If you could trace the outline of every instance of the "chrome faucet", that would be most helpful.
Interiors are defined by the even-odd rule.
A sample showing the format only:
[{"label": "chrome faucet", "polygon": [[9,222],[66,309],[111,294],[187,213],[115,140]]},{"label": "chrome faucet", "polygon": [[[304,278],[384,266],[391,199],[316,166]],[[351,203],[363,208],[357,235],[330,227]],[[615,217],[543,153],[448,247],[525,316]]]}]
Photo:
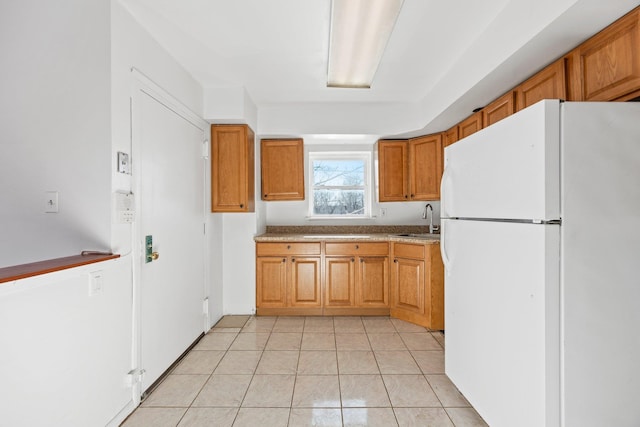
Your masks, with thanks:
[{"label": "chrome faucet", "polygon": [[433,223],[433,208],[431,204],[426,204],[426,205],[423,211],[422,218],[426,220],[428,216],[429,218],[429,234],[433,234],[435,229]]}]

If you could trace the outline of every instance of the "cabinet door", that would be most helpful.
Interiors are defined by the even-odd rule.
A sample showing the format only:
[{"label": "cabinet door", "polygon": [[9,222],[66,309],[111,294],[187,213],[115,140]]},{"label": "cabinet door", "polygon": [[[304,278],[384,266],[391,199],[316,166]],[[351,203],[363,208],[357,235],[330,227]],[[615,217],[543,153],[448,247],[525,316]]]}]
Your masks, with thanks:
[{"label": "cabinet door", "polygon": [[361,307],[389,307],[389,298],[388,257],[360,257],[358,263],[358,273],[356,283],[356,289],[357,305]]},{"label": "cabinet door", "polygon": [[544,99],[566,99],[566,89],[565,62],[564,58],[561,58],[533,76],[517,87],[516,97],[519,111]]},{"label": "cabinet door", "polygon": [[443,171],[444,169],[444,148],[458,141],[458,126],[456,125],[451,128],[443,133],[442,147],[443,147],[441,159]]},{"label": "cabinet door", "polygon": [[456,125],[444,132],[443,137],[443,147],[445,147],[457,142],[458,138],[458,126]]},{"label": "cabinet door", "polygon": [[634,10],[581,45],[576,51],[581,84],[581,101],[609,101],[616,100],[626,95],[640,91],[640,10]]},{"label": "cabinet door", "polygon": [[458,139],[462,139],[482,129],[482,112],[479,111],[470,116],[458,124]]},{"label": "cabinet door", "polygon": [[407,162],[407,145],[406,141],[379,141],[378,146],[379,168],[379,201],[383,202],[392,201],[401,201],[408,200],[409,196],[408,189]]},{"label": "cabinet door", "polygon": [[320,280],[320,257],[300,257],[292,256],[290,264],[290,285],[289,289],[290,301],[290,306],[297,307],[321,307]]},{"label": "cabinet door", "polygon": [[324,283],[325,287],[324,306],[329,307],[346,307],[353,306],[355,302],[355,282],[356,278],[355,271],[355,257],[329,257],[325,258],[325,270]]},{"label": "cabinet door", "polygon": [[440,249],[440,244],[435,244],[427,245],[427,263],[425,266],[425,273],[427,288],[425,292],[426,301],[425,313],[429,323],[424,325],[432,329],[444,330],[444,266],[442,260]]},{"label": "cabinet door", "polygon": [[487,127],[515,113],[515,92],[510,91],[488,105],[482,110],[483,120],[483,127]]},{"label": "cabinet door", "polygon": [[395,311],[403,311],[423,315],[425,312],[424,299],[425,285],[425,261],[412,259],[396,258],[395,257],[392,270],[392,292],[393,294],[392,307]]},{"label": "cabinet door", "polygon": [[246,212],[254,210],[254,165],[253,132],[245,125],[212,125],[211,132],[211,184],[212,212]]},{"label": "cabinet door", "polygon": [[265,308],[286,307],[287,261],[286,257],[258,257],[256,265],[256,281],[257,285],[256,294],[256,306],[259,308]]},{"label": "cabinet door", "polygon": [[442,138],[440,134],[437,134],[416,138],[409,141],[409,154],[410,200],[439,200],[440,196],[440,181],[442,174]]},{"label": "cabinet door", "polygon": [[284,140],[261,140],[261,166],[262,200],[304,200],[305,196],[304,187],[304,174],[303,139],[286,139]]}]

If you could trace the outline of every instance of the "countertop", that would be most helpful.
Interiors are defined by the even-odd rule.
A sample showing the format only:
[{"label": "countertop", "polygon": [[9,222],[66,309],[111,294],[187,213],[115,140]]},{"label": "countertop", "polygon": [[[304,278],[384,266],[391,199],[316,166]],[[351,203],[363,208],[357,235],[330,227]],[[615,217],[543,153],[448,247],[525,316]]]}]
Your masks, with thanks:
[{"label": "countertop", "polygon": [[381,233],[359,234],[336,233],[326,234],[318,234],[310,233],[306,234],[294,233],[266,233],[253,237],[256,242],[316,242],[320,241],[331,242],[358,241],[363,241],[378,242],[382,241],[387,242],[400,242],[424,244],[435,244],[440,242],[440,234],[421,234],[405,236],[401,236],[396,234]]},{"label": "countertop", "polygon": [[94,253],[83,254],[47,260],[7,267],[0,268],[0,283],[4,283],[48,273],[113,259],[120,257],[120,254]]}]

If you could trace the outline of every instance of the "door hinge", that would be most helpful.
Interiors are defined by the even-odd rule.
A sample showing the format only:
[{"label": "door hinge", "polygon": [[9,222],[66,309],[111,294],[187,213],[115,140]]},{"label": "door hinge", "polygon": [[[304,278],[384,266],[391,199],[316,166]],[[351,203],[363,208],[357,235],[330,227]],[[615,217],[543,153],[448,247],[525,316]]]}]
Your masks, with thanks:
[{"label": "door hinge", "polygon": [[204,331],[205,335],[211,326],[210,324],[209,311],[209,299],[207,296],[203,301],[203,319],[204,323],[203,328],[203,333]]},{"label": "door hinge", "polygon": [[144,375],[146,371],[143,369],[132,369],[127,373],[126,378],[126,382],[127,386],[132,387],[137,383],[141,383]]},{"label": "door hinge", "polygon": [[203,143],[202,151],[202,155],[204,159],[208,159],[209,155],[209,142],[208,140],[204,140]]}]

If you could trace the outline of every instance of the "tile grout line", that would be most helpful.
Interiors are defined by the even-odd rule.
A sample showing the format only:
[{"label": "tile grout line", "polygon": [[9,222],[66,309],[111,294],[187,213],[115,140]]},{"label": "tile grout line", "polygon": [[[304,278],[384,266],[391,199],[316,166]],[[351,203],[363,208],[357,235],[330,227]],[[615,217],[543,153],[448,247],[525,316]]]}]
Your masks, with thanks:
[{"label": "tile grout line", "polygon": [[[234,419],[232,423],[232,427],[236,422],[242,408],[243,408],[243,404],[249,391],[255,377],[258,367],[263,356],[268,342],[271,337],[273,331],[273,327],[272,327],[268,337],[261,352],[260,356],[257,361],[247,388],[244,393],[239,405],[238,410]],[[274,323],[274,327],[277,321],[278,317],[277,317]],[[240,332],[238,335],[242,332],[242,328]],[[252,333],[257,333],[256,331]],[[231,348],[231,345],[228,347]]]},{"label": "tile grout line", "polygon": [[[185,416],[193,406],[192,406],[210,379],[212,378],[215,371],[228,352],[230,348],[238,337],[241,332],[236,332],[236,334],[233,340],[229,345],[222,356],[218,361],[213,369],[207,378],[207,379],[200,388],[181,417],[176,425],[177,427],[181,423]],[[216,328],[214,324],[205,334],[205,337],[209,333],[216,333],[211,331]],[[243,329],[240,327],[240,331]]]},{"label": "tile grout line", "polygon": [[[256,350],[260,351],[251,374],[249,382],[246,389],[243,394],[238,407],[206,406],[197,408],[221,408],[230,409],[229,416],[233,415],[232,426],[237,422],[252,383],[258,375],[263,375],[257,372],[259,366],[264,359],[268,344],[274,333],[278,321],[288,317],[276,316],[269,328],[257,328],[254,330],[245,332],[245,329],[251,322],[256,320],[256,316],[249,316],[242,326],[235,331],[229,333],[234,335],[213,368],[195,394],[194,397],[186,407],[178,406],[168,406],[162,405],[158,408],[179,408],[185,410],[177,421],[177,425],[183,422],[190,410],[195,408],[194,403],[202,393],[206,385],[215,377],[215,373],[224,359],[233,353],[232,348],[234,344],[238,343],[243,333],[249,334],[250,333],[256,336],[264,333],[266,336],[262,345],[257,346],[254,344],[244,350]],[[357,317],[365,335],[369,346],[369,350],[373,355],[378,374],[382,380],[392,413],[397,425],[399,425],[399,421],[396,409],[411,409],[411,407],[400,406],[396,408],[391,400],[390,392],[383,375],[378,358],[374,349],[370,338],[371,334],[398,334],[402,343],[412,360],[418,368],[421,374],[420,376],[426,381],[431,391],[435,396],[440,406],[439,408],[445,411],[446,417],[455,427],[454,421],[447,409],[469,409],[478,413],[469,402],[463,406],[456,406],[445,407],[441,398],[435,390],[429,379],[429,375],[440,378],[448,378],[446,373],[435,372],[425,373],[423,367],[419,364],[414,351],[420,352],[419,345],[417,350],[412,351],[406,343],[403,333],[411,335],[423,332],[414,330],[406,331],[402,331],[403,324],[398,325],[392,321],[391,323],[394,332],[388,332],[384,330],[376,330],[376,324],[371,324],[369,330],[365,325],[365,319],[361,316]],[[294,373],[294,382],[289,400],[287,425],[291,425],[294,413],[293,409],[309,409],[304,406],[297,408],[292,407],[299,376],[299,371],[305,335],[314,334],[323,334],[328,332],[333,334],[333,356],[335,356],[339,396],[339,406],[342,426],[346,422],[344,402],[342,390],[340,365],[338,356],[337,333],[345,334],[349,332],[356,333],[346,325],[348,332],[343,332],[337,328],[335,315],[330,317],[331,327],[325,329],[325,326],[319,325],[317,330],[313,329],[310,320],[316,318],[311,318],[307,316],[301,316],[302,320],[302,331],[300,335],[297,351],[298,351],[296,362],[293,367]],[[438,350],[421,350],[424,351],[445,352],[444,346],[435,335],[439,331],[432,331],[425,328],[425,332],[433,339],[437,342]],[[199,374],[179,373],[174,373],[179,365],[177,365],[170,374],[175,376],[186,375],[194,375]],[[279,408],[286,409],[280,406],[252,406],[247,408]],[[384,406],[364,406],[361,408],[345,408],[348,409],[387,408]],[[223,332],[215,332],[215,324],[205,335],[217,333],[218,334],[223,334]],[[204,349],[200,350],[195,348],[190,351],[199,352],[211,351],[214,349]],[[315,349],[310,347],[309,351],[320,351],[324,348]],[[288,332],[294,328],[285,328],[282,333]],[[454,389],[464,398],[455,385],[453,385]],[[416,409],[432,407],[420,406]],[[232,372],[227,375],[240,375]],[[386,350],[383,345],[379,351]],[[366,373],[350,375],[367,375]],[[358,352],[356,350],[347,350],[346,351]],[[388,375],[403,375],[389,373]],[[244,349],[242,347],[236,350],[239,351]],[[328,405],[325,409],[332,409]],[[448,386],[443,390],[447,392]],[[332,375],[327,373],[321,375]],[[308,325],[311,329],[307,330]],[[443,396],[447,396],[446,392]],[[234,415],[231,411],[235,411]]]}]

